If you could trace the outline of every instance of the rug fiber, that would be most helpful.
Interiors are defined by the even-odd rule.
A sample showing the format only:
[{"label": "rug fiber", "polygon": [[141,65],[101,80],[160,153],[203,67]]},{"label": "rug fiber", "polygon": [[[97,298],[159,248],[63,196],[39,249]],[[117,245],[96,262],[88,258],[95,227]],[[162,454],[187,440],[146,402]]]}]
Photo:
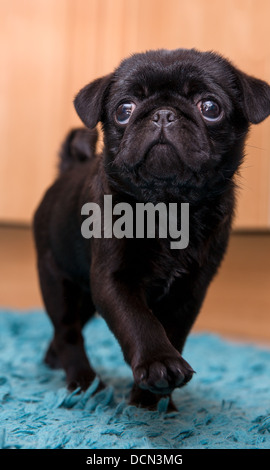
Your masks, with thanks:
[{"label": "rug fiber", "polygon": [[191,449],[210,448],[270,448],[270,350],[250,345],[226,341],[218,336],[206,334],[191,334],[184,351],[184,357],[197,372],[190,383],[185,387],[174,392],[173,396],[179,412],[166,413],[167,401],[162,398],[157,411],[151,412],[128,405],[128,397],[132,384],[132,373],[125,363],[119,346],[103,320],[97,316],[87,326],[84,331],[87,351],[96,370],[108,388],[93,396],[97,381],[85,392],[78,394],[66,391],[64,371],[51,371],[42,360],[52,333],[52,328],[47,316],[41,310],[22,313],[1,310],[0,318],[0,448],[47,449],[55,448],[86,449],[174,449],[187,448]]}]

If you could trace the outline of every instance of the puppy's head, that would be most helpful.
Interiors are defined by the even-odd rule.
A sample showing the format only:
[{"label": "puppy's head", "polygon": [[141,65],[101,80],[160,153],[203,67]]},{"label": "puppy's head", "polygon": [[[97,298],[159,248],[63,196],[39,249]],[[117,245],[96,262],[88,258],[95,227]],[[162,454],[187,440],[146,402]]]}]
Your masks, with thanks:
[{"label": "puppy's head", "polygon": [[100,120],[103,124],[105,149],[104,153],[107,172],[112,178],[124,180],[143,194],[159,191],[159,195],[180,187],[211,187],[231,178],[241,162],[245,137],[250,123],[258,124],[270,114],[270,88],[268,84],[245,74],[234,67],[231,63],[214,53],[180,49],[172,51],[164,50],[152,51],[134,55],[123,61],[113,73],[94,81],[81,90],[75,99],[75,107],[81,119],[88,127],[93,128]]}]

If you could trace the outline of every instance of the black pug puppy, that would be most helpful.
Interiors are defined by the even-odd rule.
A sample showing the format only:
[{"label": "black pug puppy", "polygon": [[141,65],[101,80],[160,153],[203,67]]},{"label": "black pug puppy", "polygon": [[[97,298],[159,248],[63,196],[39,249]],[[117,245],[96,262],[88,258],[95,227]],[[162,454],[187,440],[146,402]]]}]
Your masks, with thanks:
[{"label": "black pug puppy", "polygon": [[[97,310],[105,319],[121,346],[125,359],[132,368],[134,380],[130,403],[153,408],[162,395],[170,395],[174,388],[182,386],[191,379],[194,371],[181,355],[186,338],[199,311],[210,282],[215,274],[226,250],[235,205],[235,189],[234,176],[243,158],[245,140],[250,123],[261,123],[270,113],[270,88],[268,84],[243,73],[222,57],[211,52],[179,49],[174,51],[158,50],[134,55],[127,59],[111,74],[96,80],[81,90],[75,99],[77,113],[88,128],[93,129],[101,121],[104,133],[104,149],[101,155],[95,155],[96,130],[74,130],[64,143],[59,177],[46,193],[34,216],[34,230],[38,259],[38,270],[44,302],[55,331],[45,359],[50,366],[64,368],[69,388],[87,389],[96,375],[88,360],[83,346],[82,327]],[[86,216],[81,214],[82,205],[91,201],[97,203],[103,212],[105,195],[112,195],[112,203],[127,202],[135,211],[136,203],[189,203],[189,245],[184,249],[171,249],[170,237],[140,238],[94,237],[87,239],[82,236],[81,225]],[[175,406],[170,398],[169,410]]]}]

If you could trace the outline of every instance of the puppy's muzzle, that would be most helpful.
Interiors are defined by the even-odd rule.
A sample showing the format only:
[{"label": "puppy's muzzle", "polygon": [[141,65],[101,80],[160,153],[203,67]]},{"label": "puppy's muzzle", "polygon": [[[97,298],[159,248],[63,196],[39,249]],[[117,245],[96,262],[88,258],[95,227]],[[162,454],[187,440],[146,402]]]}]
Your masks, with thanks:
[{"label": "puppy's muzzle", "polygon": [[172,110],[166,109],[159,109],[159,110],[155,112],[152,118],[153,123],[159,128],[166,127],[170,126],[176,119],[176,115],[175,114]]}]

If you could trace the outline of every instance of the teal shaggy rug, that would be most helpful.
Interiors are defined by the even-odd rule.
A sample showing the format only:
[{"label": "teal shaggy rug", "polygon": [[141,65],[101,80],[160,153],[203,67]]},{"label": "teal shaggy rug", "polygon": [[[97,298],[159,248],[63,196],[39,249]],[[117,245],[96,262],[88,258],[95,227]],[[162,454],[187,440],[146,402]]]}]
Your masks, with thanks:
[{"label": "teal shaggy rug", "polygon": [[174,399],[179,411],[166,414],[167,400],[162,398],[157,411],[148,411],[128,405],[128,397],[132,384],[132,373],[125,363],[119,346],[103,320],[97,316],[87,326],[84,331],[87,350],[97,371],[108,387],[101,392],[93,395],[97,381],[83,394],[68,393],[65,387],[65,377],[63,371],[52,371],[43,364],[42,360],[52,333],[51,324],[43,311],[35,311],[25,314],[1,310],[0,318],[0,448],[41,449],[63,448],[70,449],[197,449],[205,448],[218,449],[270,448],[270,350],[244,344],[229,342],[217,336],[206,334],[194,334],[189,337],[183,356],[197,372],[190,383],[185,387],[174,392]]}]

